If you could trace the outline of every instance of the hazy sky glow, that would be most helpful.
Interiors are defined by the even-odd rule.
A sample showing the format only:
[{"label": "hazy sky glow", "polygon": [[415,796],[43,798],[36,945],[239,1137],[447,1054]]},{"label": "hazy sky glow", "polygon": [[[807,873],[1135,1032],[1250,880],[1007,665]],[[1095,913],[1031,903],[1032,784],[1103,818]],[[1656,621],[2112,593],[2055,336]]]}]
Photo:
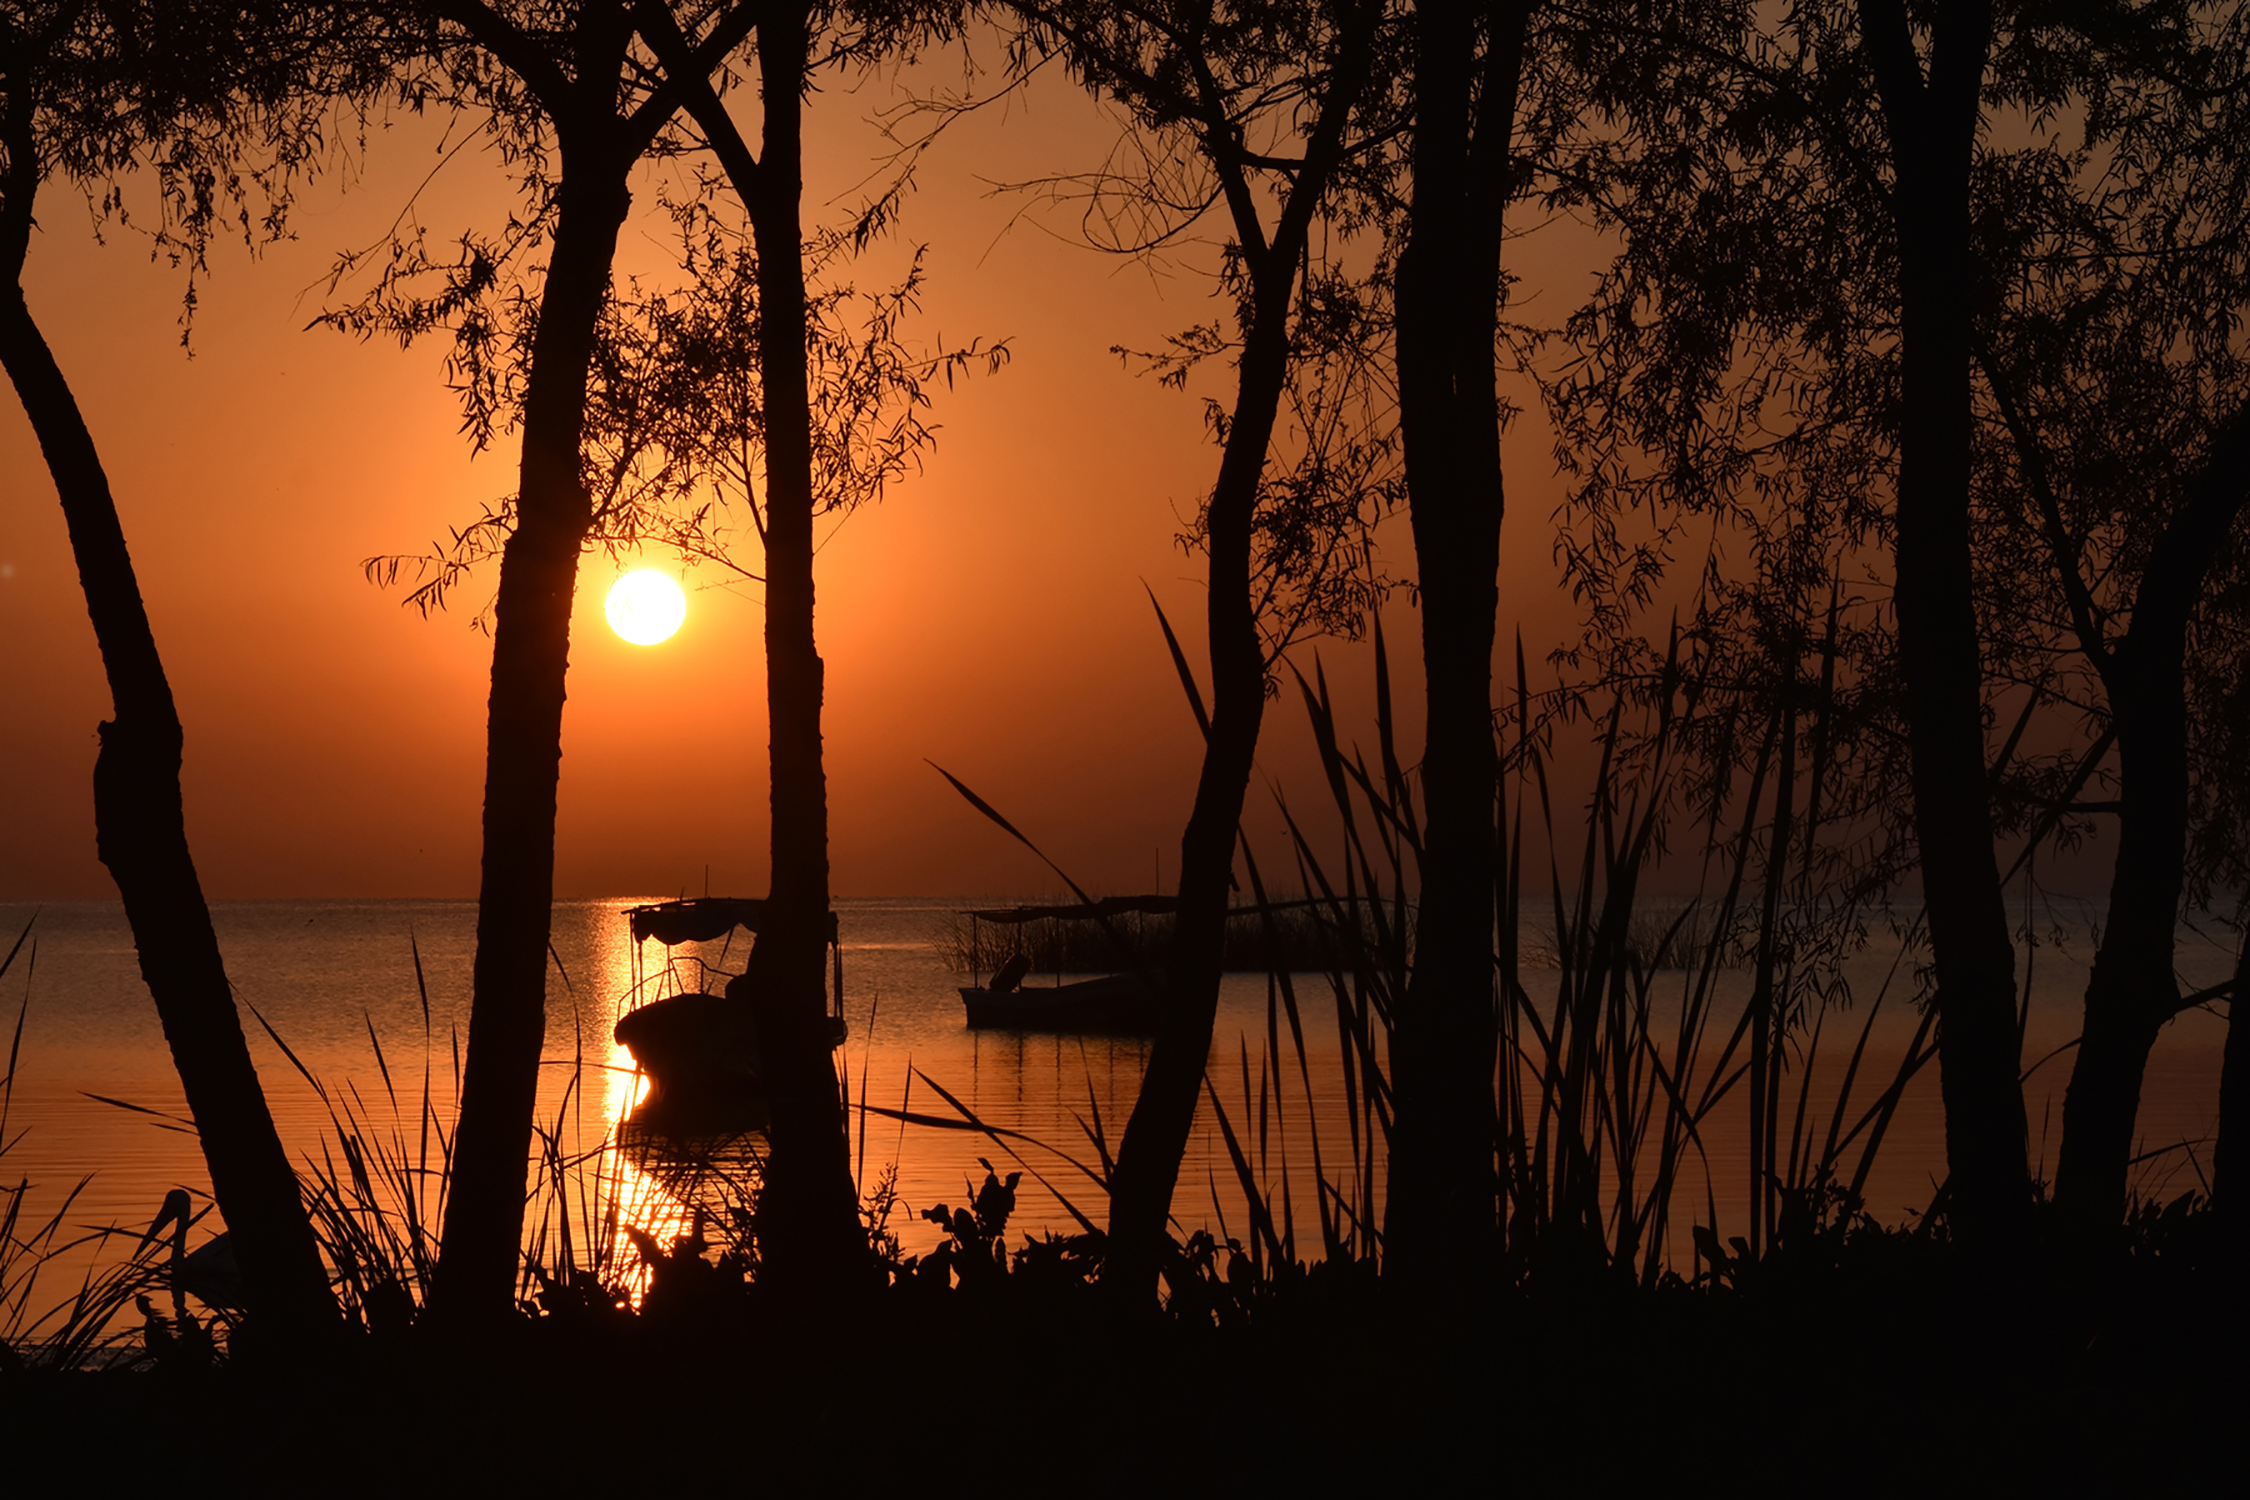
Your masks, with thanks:
[{"label": "hazy sky glow", "polygon": [[[1175,542],[1215,466],[1197,390],[1171,392],[1125,368],[1112,346],[1147,349],[1208,315],[1211,286],[1192,260],[1158,266],[1101,255],[1076,243],[1077,212],[991,187],[1098,164],[1113,130],[1077,90],[1054,78],[1010,105],[963,119],[921,167],[900,235],[849,272],[863,288],[894,280],[914,243],[928,243],[926,295],[907,336],[925,348],[1009,338],[1012,363],[936,393],[937,449],[877,507],[828,523],[817,571],[835,888],[840,895],[1043,891],[1055,878],[955,797],[925,760],[961,775],[1085,884],[1118,892],[1170,879],[1200,749],[1143,585],[1201,657],[1201,564]],[[370,556],[422,552],[514,485],[513,441],[472,457],[433,341],[405,351],[313,328],[336,252],[377,243],[406,210],[436,238],[506,211],[508,186],[496,164],[467,149],[414,198],[439,153],[441,122],[411,121],[375,136],[348,192],[337,175],[307,192],[292,217],[297,238],[256,260],[220,252],[199,295],[192,360],[180,351],[180,277],[128,229],[96,245],[82,204],[58,189],[44,197],[26,288],[100,444],[185,725],[189,835],[213,896],[470,895],[476,888],[489,638],[474,628],[497,578],[488,564],[427,619],[362,574]],[[765,825],[762,617],[755,583],[654,552],[583,560],[573,629],[555,885],[559,895],[672,892],[764,889]],[[0,900],[108,897],[115,891],[93,855],[90,770],[107,695],[52,486],[13,399],[0,403],[0,732]],[[1511,686],[1515,631],[1535,666],[1569,632],[1574,606],[1556,590],[1551,519],[1560,495],[1545,426],[1529,414],[1511,428],[1500,642]],[[836,220],[857,202],[882,147],[870,115],[900,96],[891,80],[818,95],[808,116],[807,222]],[[1272,790],[1301,810],[1325,799],[1292,688],[1271,713],[1249,825],[1281,854]],[[610,583],[641,566],[683,578],[688,622],[658,650],[628,644],[603,621]],[[1565,232],[1515,242],[1518,314],[1557,319],[1593,261]],[[1349,735],[1372,739],[1367,649],[1325,641],[1296,653],[1308,675],[1318,653]],[[1406,758],[1419,745],[1418,649],[1409,595],[1387,611]],[[652,181],[641,183],[619,272],[656,278],[671,266]],[[1413,570],[1402,517],[1386,528],[1393,575]]]}]

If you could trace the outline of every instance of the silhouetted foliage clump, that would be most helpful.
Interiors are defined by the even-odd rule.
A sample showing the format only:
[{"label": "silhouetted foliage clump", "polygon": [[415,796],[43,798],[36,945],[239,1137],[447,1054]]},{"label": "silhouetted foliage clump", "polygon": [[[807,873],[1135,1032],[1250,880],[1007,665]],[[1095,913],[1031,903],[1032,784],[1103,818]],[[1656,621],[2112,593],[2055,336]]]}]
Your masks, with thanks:
[{"label": "silhouetted foliage clump", "polygon": [[[932,941],[948,967],[962,974],[989,975],[1020,953],[1027,958],[1032,973],[1093,974],[1162,968],[1171,943],[1174,921],[1169,914],[1135,914],[1103,923],[1048,917],[1009,925],[978,920],[964,912],[951,912],[938,922]],[[1222,965],[1227,972],[1313,972],[1327,969],[1356,942],[1372,940],[1366,921],[1357,940],[1339,930],[1336,914],[1309,904],[1261,913],[1250,909],[1228,917]]]}]

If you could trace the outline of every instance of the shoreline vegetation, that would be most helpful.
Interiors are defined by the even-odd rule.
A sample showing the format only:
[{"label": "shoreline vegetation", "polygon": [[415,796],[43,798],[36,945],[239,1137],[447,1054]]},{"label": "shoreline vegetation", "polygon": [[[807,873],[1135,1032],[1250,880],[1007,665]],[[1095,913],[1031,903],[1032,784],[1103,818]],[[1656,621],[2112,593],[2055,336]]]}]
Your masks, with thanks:
[{"label": "shoreline vegetation", "polygon": [[[1027,961],[1029,974],[1084,975],[1162,968],[1175,922],[1170,913],[1130,911],[1103,928],[1081,917],[1041,917],[1003,923],[979,918],[972,910],[947,912],[936,924],[931,942],[951,971],[974,978],[990,975],[1020,953]],[[1228,912],[1221,967],[1224,973],[1315,972],[1327,969],[1343,945],[1372,943],[1375,919],[1370,912],[1359,915],[1357,936],[1336,929],[1319,901],[1300,897],[1279,899],[1265,908],[1235,906]],[[1699,966],[1713,950],[1708,915],[1686,902],[1634,911],[1624,939],[1626,957],[1642,969],[1682,971]],[[1534,970],[1560,967],[1563,953],[1554,926],[1533,921],[1525,925],[1520,962]],[[1753,935],[1737,934],[1734,941],[1717,945],[1715,962],[1721,968],[1741,968],[1752,962]],[[1052,893],[982,910],[1068,907],[1068,898]]]},{"label": "shoreline vegetation", "polygon": [[[1100,925],[1083,917],[1049,916],[1000,923],[962,909],[946,913],[935,925],[931,943],[950,970],[968,976],[989,976],[1019,954],[1027,961],[1030,974],[1092,974],[1161,969],[1169,948],[1176,920],[1169,912],[1130,911]],[[1222,965],[1224,972],[1313,971],[1327,968],[1342,935],[1330,932],[1314,902],[1276,902],[1273,910],[1238,909],[1229,913]],[[1069,909],[1069,897],[1048,895],[1011,904],[1017,909]],[[1363,939],[1370,919],[1362,919]]]},{"label": "shoreline vegetation", "polygon": [[[1251,1217],[1175,1241],[1161,1315],[1121,1315],[1097,1294],[1102,1235],[1010,1233],[1024,1159],[1000,1160],[968,1202],[927,1210],[941,1242],[922,1256],[899,1251],[894,1189],[861,1155],[862,1215],[884,1289],[821,1327],[758,1281],[759,1158],[641,1137],[572,1155],[562,1117],[544,1124],[514,1332],[466,1344],[422,1315],[438,1256],[451,1127],[376,1045],[384,1095],[372,1111],[358,1089],[331,1093],[332,1147],[304,1186],[348,1334],[319,1353],[239,1336],[239,1309],[207,1302],[176,1248],[112,1229],[117,1262],[29,1320],[37,1262],[57,1249],[64,1210],[33,1224],[27,1185],[12,1190],[0,1316],[10,1317],[5,1427],[92,1431],[127,1422],[152,1454],[225,1407],[248,1406],[273,1472],[320,1451],[295,1385],[309,1356],[341,1390],[472,1390],[479,1369],[532,1419],[558,1384],[647,1370],[688,1432],[744,1406],[773,1473],[805,1472],[837,1441],[905,1458],[1004,1422],[1010,1451],[1086,1465],[1104,1451],[1085,1410],[1150,1426],[1144,1481],[1179,1463],[1205,1474],[1397,1476],[1381,1445],[1411,1433],[1435,1466],[1476,1459],[1478,1425],[1495,1402],[1584,1434],[1620,1418],[1589,1414],[1583,1384],[1635,1359],[1694,1369],[1697,1391],[1812,1361],[1819,1393],[1774,1402],[1769,1449],[1817,1459],[1837,1403],[1870,1402],[1859,1458],[1903,1477],[1938,1459],[2001,1463],[2024,1424],[2065,1431],[2071,1413],[2106,1415],[2081,1461],[2125,1473],[2144,1456],[2123,1413],[2215,1409],[2222,1389],[2204,1380],[2239,1292],[2218,1219],[2201,1193],[2137,1206],[2118,1237],[2091,1259],[2050,1206],[1997,1307],[1988,1270],[1958,1244],[1943,1202],[1888,1226],[1867,1215],[1856,1195],[1906,1079],[1929,1060],[1927,1019],[1898,1076],[1846,1089],[1823,1120],[1802,1087],[1782,1107],[1795,1120],[1765,1222],[1706,1225],[1692,1121],[1673,1096],[1710,1093],[1696,1120],[1741,1094],[1740,1027],[1713,1064],[1639,1070],[1633,1060],[1681,1059],[1717,972],[1756,962],[1699,903],[1639,897],[1631,878],[1558,908],[1553,949],[1516,955],[1557,998],[1520,997],[1513,1045],[1529,1050],[1505,1094],[1511,1248],[1435,1310],[1380,1277],[1367,1228],[1379,1195],[1384,994],[1411,965],[1397,887],[1246,914],[1273,927],[1294,911],[1318,958],[1272,971],[1269,1024],[1277,1045],[1242,1082],[1261,1110],[1237,1120],[1211,1095]],[[1682,1393],[1631,1419],[1638,1442],[1609,1472],[1652,1477],[1735,1451],[1727,1401]],[[1327,1141],[1290,1086],[1291,1038],[1313,1023],[1342,1027],[1366,1081],[1348,1141]],[[885,1404],[876,1435],[857,1427],[851,1399],[771,1389],[770,1370],[816,1371],[846,1390],[871,1349],[885,1351],[911,1397]],[[1165,1422],[1162,1373],[1205,1359],[1232,1370],[1226,1427]],[[740,1471],[734,1456],[692,1437],[657,1454],[632,1447],[583,1460],[593,1470],[719,1477]],[[668,1240],[627,1222],[626,1161],[688,1209]],[[1649,1002],[1657,948],[1680,954],[1665,983],[1689,980],[1689,1012],[1656,1031]],[[1976,1380],[1926,1378],[1933,1365],[2010,1381],[2005,1416],[1962,1417]],[[1312,1153],[1329,1184],[1312,1214],[1278,1187],[1292,1151]],[[1809,1075],[1821,1038],[1800,1016],[1775,1082]],[[1328,1422],[1352,1423],[1371,1446],[1321,1457]],[[1674,1203],[1696,1225],[1684,1263],[1665,1250]],[[1567,1477],[1583,1460],[1552,1451],[1527,1458],[1523,1472]],[[1405,1387],[1370,1388],[1364,1373],[1404,1362],[1424,1371]],[[955,1104],[955,1124],[986,1133],[996,1159],[1016,1145]],[[1096,1113],[1085,1163],[1095,1189],[1108,1162]],[[893,1112],[858,1099],[857,1139]],[[0,969],[36,960],[35,922]],[[549,1452],[530,1471],[586,1472]],[[1861,1005],[1859,1049],[1885,997]],[[1593,1038],[1575,1053],[1567,1034],[1582,1015]],[[1296,851],[1319,885],[1324,866],[1309,845]],[[1069,1370],[1064,1382],[1022,1379],[1026,1369]]]}]

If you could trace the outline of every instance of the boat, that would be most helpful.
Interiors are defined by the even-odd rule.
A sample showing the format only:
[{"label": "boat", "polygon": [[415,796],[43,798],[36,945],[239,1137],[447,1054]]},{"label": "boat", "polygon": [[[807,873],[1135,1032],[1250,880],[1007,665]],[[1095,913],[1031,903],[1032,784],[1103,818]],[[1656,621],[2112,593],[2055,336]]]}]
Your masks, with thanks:
[{"label": "boat", "polygon": [[[675,1119],[699,1129],[759,1128],[766,1115],[755,998],[744,993],[745,978],[697,961],[701,980],[692,988],[678,981],[678,969],[668,952],[662,974],[652,981],[642,970],[642,946],[652,938],[667,948],[728,938],[738,928],[755,935],[764,923],[766,902],[753,898],[705,897],[634,906],[626,911],[634,941],[634,1002],[615,1024],[614,1040],[626,1047],[651,1088],[634,1113],[653,1121]],[[842,967],[838,921],[831,911],[828,936],[832,960],[829,1027],[831,1047],[841,1046],[847,1029],[842,1014]],[[652,987],[662,989],[669,979],[679,987],[644,1002],[638,998]],[[722,993],[705,989],[715,975],[726,981]]]},{"label": "boat", "polygon": [[[1165,989],[1161,976],[1154,971],[1133,971],[1049,985],[1023,985],[1030,961],[1019,950],[989,981],[959,988],[969,1029],[999,1029],[1067,1034],[1154,1035],[1163,1016]],[[1133,914],[1169,914],[1177,910],[1176,897],[1116,897],[1065,906],[1026,906],[968,911],[971,921],[1008,926],[1043,920],[1096,921]]]},{"label": "boat", "polygon": [[1152,974],[1126,973],[1048,986],[999,990],[978,986],[960,987],[968,1027],[1073,1034],[1154,1035],[1161,1019],[1163,990],[1162,979]]},{"label": "boat", "polygon": [[613,1035],[627,1049],[652,1086],[642,1106],[658,1113],[683,1101],[731,1101],[742,1104],[763,1103],[758,1038],[751,1004],[718,992],[683,991],[636,1007],[618,1020]]}]

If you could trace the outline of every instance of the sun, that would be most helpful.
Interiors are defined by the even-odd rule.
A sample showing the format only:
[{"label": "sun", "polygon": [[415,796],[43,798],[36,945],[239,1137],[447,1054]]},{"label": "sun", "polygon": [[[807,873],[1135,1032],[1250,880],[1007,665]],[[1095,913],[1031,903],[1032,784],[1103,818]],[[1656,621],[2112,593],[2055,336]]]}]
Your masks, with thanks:
[{"label": "sun", "polygon": [[678,582],[663,572],[646,569],[620,575],[607,596],[605,614],[613,630],[626,641],[639,645],[654,645],[667,640],[681,627],[686,611],[686,600]]}]

